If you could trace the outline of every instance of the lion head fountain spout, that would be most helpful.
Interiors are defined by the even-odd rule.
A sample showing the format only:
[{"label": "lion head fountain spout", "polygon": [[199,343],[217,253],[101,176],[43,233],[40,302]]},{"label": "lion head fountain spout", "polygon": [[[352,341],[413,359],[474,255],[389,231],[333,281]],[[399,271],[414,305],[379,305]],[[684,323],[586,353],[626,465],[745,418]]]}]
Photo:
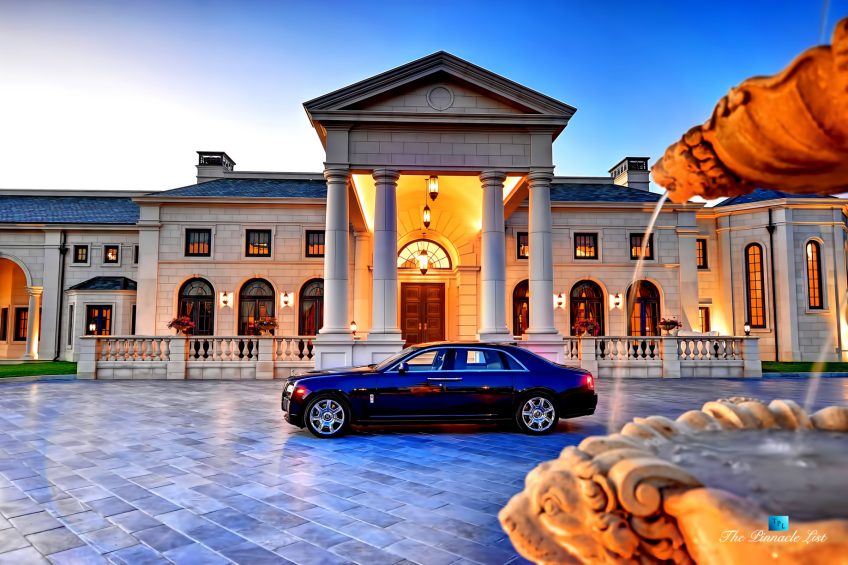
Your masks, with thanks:
[{"label": "lion head fountain spout", "polygon": [[652,169],[653,180],[668,190],[670,199],[682,203],[694,196],[709,198],[746,194],[759,187],[797,194],[834,194],[848,191],[848,17],[837,23],[831,44],[812,48],[799,55],[788,67],[774,77],[756,77],[745,80],[720,100],[707,123],[692,128],[670,147]]}]

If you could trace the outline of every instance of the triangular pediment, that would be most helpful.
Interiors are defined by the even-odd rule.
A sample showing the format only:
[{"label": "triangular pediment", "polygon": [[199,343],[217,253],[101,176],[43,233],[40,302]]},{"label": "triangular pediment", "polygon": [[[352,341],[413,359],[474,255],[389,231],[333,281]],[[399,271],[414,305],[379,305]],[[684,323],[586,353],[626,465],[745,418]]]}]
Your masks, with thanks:
[{"label": "triangular pediment", "polygon": [[515,114],[558,117],[567,122],[576,109],[572,107],[445,52],[439,52],[306,102],[304,106],[310,115],[331,112],[370,113],[374,112],[415,113]]}]

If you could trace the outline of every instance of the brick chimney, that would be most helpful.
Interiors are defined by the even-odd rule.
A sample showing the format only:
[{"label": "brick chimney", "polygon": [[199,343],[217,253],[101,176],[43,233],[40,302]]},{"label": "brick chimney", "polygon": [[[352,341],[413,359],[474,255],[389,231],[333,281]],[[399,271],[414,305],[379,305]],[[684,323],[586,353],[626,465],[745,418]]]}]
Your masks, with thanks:
[{"label": "brick chimney", "polygon": [[609,170],[614,183],[618,185],[644,191],[648,191],[650,182],[648,165],[649,157],[626,157]]},{"label": "brick chimney", "polygon": [[224,152],[220,151],[197,151],[198,155],[197,174],[197,182],[200,183],[224,177],[225,173],[232,172],[236,163]]}]

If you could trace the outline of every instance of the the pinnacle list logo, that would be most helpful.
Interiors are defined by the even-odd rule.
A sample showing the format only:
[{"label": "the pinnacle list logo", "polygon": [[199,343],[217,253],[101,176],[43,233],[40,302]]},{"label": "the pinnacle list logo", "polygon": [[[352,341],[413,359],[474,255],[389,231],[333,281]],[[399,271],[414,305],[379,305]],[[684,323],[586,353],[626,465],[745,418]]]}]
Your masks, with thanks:
[{"label": "the pinnacle list logo", "polygon": [[768,531],[788,531],[789,527],[789,520],[788,516],[769,516],[768,523]]}]

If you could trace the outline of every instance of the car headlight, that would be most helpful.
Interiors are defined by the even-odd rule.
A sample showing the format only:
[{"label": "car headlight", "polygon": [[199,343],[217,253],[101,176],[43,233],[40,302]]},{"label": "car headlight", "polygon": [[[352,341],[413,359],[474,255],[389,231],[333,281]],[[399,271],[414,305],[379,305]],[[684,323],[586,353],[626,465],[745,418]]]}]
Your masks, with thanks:
[{"label": "car headlight", "polygon": [[291,396],[292,393],[295,387],[294,383],[291,383],[286,386],[285,393],[287,396]]}]

